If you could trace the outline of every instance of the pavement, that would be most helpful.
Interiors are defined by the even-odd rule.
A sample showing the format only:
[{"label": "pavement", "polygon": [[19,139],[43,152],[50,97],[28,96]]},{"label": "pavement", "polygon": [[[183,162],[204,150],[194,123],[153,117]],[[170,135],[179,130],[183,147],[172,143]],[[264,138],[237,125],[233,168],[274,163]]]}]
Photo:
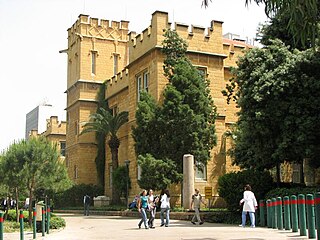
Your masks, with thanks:
[{"label": "pavement", "polygon": [[[137,226],[139,219],[130,217],[112,216],[84,216],[77,214],[56,214],[66,219],[66,228],[59,230],[53,230],[42,238],[41,233],[37,233],[37,239],[46,240],[82,240],[86,239],[101,240],[139,240],[143,239],[162,240],[261,240],[308,239],[306,236],[302,237],[297,233],[293,233],[289,231],[264,228],[257,227],[253,228],[248,227],[244,228],[238,226],[232,225],[209,223],[205,223],[202,225],[192,225],[189,221],[177,220],[171,220],[169,227],[160,227],[160,219],[155,220],[156,229],[139,229]],[[20,233],[6,233],[3,240],[16,240],[20,239]],[[26,232],[24,236],[24,240],[32,239],[32,232]]]}]

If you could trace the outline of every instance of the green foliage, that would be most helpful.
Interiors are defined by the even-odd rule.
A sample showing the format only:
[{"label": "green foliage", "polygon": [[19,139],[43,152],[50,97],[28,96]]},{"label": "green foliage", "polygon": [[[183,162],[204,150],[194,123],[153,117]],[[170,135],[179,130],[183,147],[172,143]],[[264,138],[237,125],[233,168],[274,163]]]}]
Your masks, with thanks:
[{"label": "green foliage", "polygon": [[128,172],[126,166],[120,166],[115,170],[113,172],[113,176],[112,174],[113,180],[113,182],[116,188],[117,188],[120,195],[121,196],[126,197],[127,183],[128,180],[128,187],[130,190],[131,186],[131,181],[128,175]]},{"label": "green foliage", "polygon": [[306,43],[302,44],[300,41],[296,42],[294,37],[287,27],[287,24],[291,16],[287,14],[289,9],[285,10],[287,11],[277,13],[276,15],[271,18],[270,23],[266,24],[263,25],[259,30],[259,34],[261,37],[260,42],[264,45],[269,45],[273,43],[270,40],[280,39],[284,44],[290,48],[290,50],[296,49],[303,50],[310,48],[311,44],[311,39],[306,39]]},{"label": "green foliage", "polygon": [[132,128],[132,135],[135,141],[135,152],[138,154],[147,154],[151,149],[154,156],[160,156],[161,150],[159,144],[159,137],[157,119],[156,115],[159,113],[161,108],[157,104],[155,100],[151,95],[144,91],[142,91],[140,96],[140,100],[138,104],[138,109],[135,114],[137,127]]},{"label": "green foliage", "polygon": [[273,198],[280,197],[288,196],[295,195],[298,197],[299,194],[314,194],[320,191],[319,187],[295,187],[293,188],[275,188],[266,193],[264,200],[265,198],[265,200]]},{"label": "green foliage", "polygon": [[[103,134],[105,136],[110,136],[108,143],[111,150],[112,163],[112,167],[115,171],[117,169],[119,164],[118,161],[118,150],[120,145],[120,141],[117,135],[119,129],[123,125],[128,121],[128,113],[129,112],[125,111],[118,113],[113,114],[110,109],[105,109],[102,107],[100,107],[97,112],[91,115],[90,121],[84,125],[84,129],[81,134],[84,134],[90,132],[94,132]],[[117,189],[113,183],[112,190],[112,203],[114,204],[120,201],[120,196]]]},{"label": "green foliage", "polygon": [[17,187],[20,190],[26,190],[27,188],[26,179],[23,167],[26,163],[26,160],[24,154],[26,147],[26,141],[22,141],[13,144],[4,152],[1,158],[1,168],[0,182],[4,185],[4,189],[6,186],[9,191]]},{"label": "green foliage", "polygon": [[[20,223],[18,222],[16,222],[16,214],[15,210],[9,210],[8,213],[7,218],[5,221],[4,228],[4,232],[15,232],[19,231],[20,227]],[[57,229],[62,228],[66,226],[65,220],[64,219],[53,214],[51,214],[50,223],[50,229]],[[24,229],[30,231],[31,229],[31,227],[27,224],[29,215],[28,211],[23,211],[25,225],[24,223]]]},{"label": "green foliage", "polygon": [[103,188],[100,186],[98,186],[90,184],[78,184],[80,185],[75,185],[63,192],[55,194],[53,201],[54,201],[54,208],[71,207],[79,206],[83,207],[83,199],[84,195],[88,194],[91,198],[92,204],[93,202],[93,197],[100,196],[98,195],[103,195]]},{"label": "green foliage", "polygon": [[264,199],[265,194],[271,189],[273,188],[273,181],[271,176],[269,172],[265,171],[264,172],[251,170],[244,170],[244,171],[228,173],[218,178],[218,183],[219,189],[218,187],[219,196],[225,200],[228,205],[228,209],[234,211],[239,210],[239,202],[243,197],[244,185],[249,184],[252,188],[254,193],[257,200]]},{"label": "green foliage", "polygon": [[[97,150],[97,155],[95,159],[97,175],[98,179],[100,185],[104,188],[105,182],[105,161],[106,157],[105,156],[105,142],[106,134],[103,132],[96,132]],[[97,114],[101,114],[100,108],[107,110],[109,109],[108,103],[105,99],[106,83],[104,82],[100,87],[97,96],[97,102],[98,100],[97,109]]]},{"label": "green foliage", "polygon": [[84,125],[84,130],[80,133],[83,134],[89,132],[101,132],[106,134],[106,135],[110,134],[112,138],[113,135],[115,138],[120,127],[128,121],[128,112],[124,111],[124,112],[117,113],[113,115],[110,109],[99,108],[97,112],[97,113],[91,115],[91,117],[90,122],[89,122]]},{"label": "green foliage", "polygon": [[56,216],[54,216],[50,218],[50,229],[58,229],[66,227],[66,223],[64,219],[60,217]]},{"label": "green foliage", "polygon": [[316,139],[320,138],[320,132],[313,129],[318,129],[319,121],[320,101],[318,97],[320,72],[319,52],[315,52],[311,49],[303,52],[296,51],[292,52],[279,41],[273,41],[273,43],[262,49],[252,49],[239,59],[238,67],[234,72],[236,77],[230,80],[231,84],[227,86],[227,91],[223,93],[230,99],[234,97],[239,108],[239,120],[233,133],[235,144],[231,153],[234,158],[234,163],[243,168],[270,169],[285,160],[291,162],[301,162],[304,157],[313,159],[312,164],[319,165],[319,161],[316,160],[320,147]]},{"label": "green foliage", "polygon": [[[8,214],[6,220],[7,221],[16,221],[17,217],[16,211],[11,209],[8,212]],[[25,222],[27,222],[28,221],[29,213],[28,211],[23,211],[24,221]],[[20,215],[20,212],[17,214]]]},{"label": "green foliage", "polygon": [[[318,25],[320,18],[319,9],[320,11],[319,5],[320,7],[319,1],[315,0],[294,1],[272,0],[255,0],[256,3],[261,3],[261,2],[265,4],[265,10],[268,16],[272,17],[276,14],[286,14],[288,21],[284,23],[287,28],[289,33],[293,36],[295,43],[304,46],[309,42],[314,46],[317,37],[319,37],[319,29]],[[246,0],[246,3],[251,2],[251,0]]]},{"label": "green foliage", "polygon": [[[169,83],[166,87],[163,94],[164,98],[163,103],[158,105],[154,99],[146,93],[142,93],[140,101],[136,113],[137,125],[133,130],[133,137],[136,143],[135,148],[137,156],[142,155],[151,154],[154,159],[147,163],[156,162],[159,164],[170,164],[173,162],[172,170],[182,173],[182,165],[183,155],[187,153],[193,154],[197,162],[205,165],[210,158],[210,151],[216,143],[215,128],[216,108],[210,95],[209,82],[191,63],[185,56],[187,46],[183,39],[181,39],[175,31],[166,30],[164,36],[163,47],[162,51],[165,55],[164,66],[164,74],[168,79]],[[163,179],[161,185],[166,186],[168,179]],[[172,177],[171,182],[176,182],[175,173]]]},{"label": "green foliage", "polygon": [[175,30],[164,30],[164,38],[162,45],[163,45],[162,52],[166,57],[164,60],[164,65],[163,67],[165,76],[170,79],[174,70],[176,64],[182,60],[182,61],[186,61],[186,53],[188,45],[187,44],[185,40],[181,38]]},{"label": "green foliage", "polygon": [[168,159],[160,160],[162,159],[155,159],[150,153],[145,155],[138,155],[138,163],[141,168],[141,178],[138,182],[139,186],[144,189],[149,189],[160,190],[165,189],[172,183],[177,183],[182,180],[182,174],[179,174],[175,169],[176,167],[174,162]]},{"label": "green foliage", "polygon": [[[30,202],[32,202],[34,195],[34,191],[41,188],[43,189],[47,189],[53,192],[62,191],[71,185],[64,164],[59,161],[59,153],[56,146],[50,142],[49,142],[43,137],[32,137],[28,141],[22,140],[11,145],[4,154],[2,158],[3,158],[1,165],[2,169],[6,174],[2,175],[0,180],[9,187],[9,189],[16,189],[15,199],[19,199],[18,192],[28,190]],[[31,222],[31,214],[29,214],[29,222]],[[32,210],[30,204],[29,213]]]}]

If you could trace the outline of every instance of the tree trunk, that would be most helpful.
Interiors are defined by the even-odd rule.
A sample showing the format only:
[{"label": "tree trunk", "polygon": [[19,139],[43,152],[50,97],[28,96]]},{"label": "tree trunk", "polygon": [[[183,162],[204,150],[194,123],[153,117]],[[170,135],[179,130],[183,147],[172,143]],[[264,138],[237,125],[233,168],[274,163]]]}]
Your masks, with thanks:
[{"label": "tree trunk", "polygon": [[102,133],[98,133],[97,132],[96,137],[98,143],[97,148],[97,155],[95,160],[97,173],[98,181],[98,182],[105,190],[105,172],[106,168],[105,163],[106,158],[105,149],[105,137],[106,135]]},{"label": "tree trunk", "polygon": [[34,183],[34,179],[32,179],[32,181],[31,185],[29,189],[29,207],[28,212],[29,210],[29,216],[28,221],[30,226],[32,226],[32,209],[33,195]]},{"label": "tree trunk", "polygon": [[19,222],[19,209],[18,202],[19,196],[18,189],[19,188],[15,187],[15,194],[16,204],[15,208],[16,212],[16,222]]},{"label": "tree trunk", "polygon": [[[109,146],[111,150],[112,164],[112,168],[114,172],[118,167],[119,163],[118,162],[118,151],[120,143],[119,139],[111,137],[110,141],[109,142]],[[120,195],[118,189],[114,186],[116,185],[112,184],[112,201],[111,201],[113,205],[119,205],[120,201]]]}]

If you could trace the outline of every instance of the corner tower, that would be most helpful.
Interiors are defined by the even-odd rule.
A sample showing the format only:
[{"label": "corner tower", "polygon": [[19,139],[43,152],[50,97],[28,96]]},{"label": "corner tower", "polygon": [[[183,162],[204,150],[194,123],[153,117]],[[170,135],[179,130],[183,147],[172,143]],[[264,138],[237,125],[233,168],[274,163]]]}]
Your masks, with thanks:
[{"label": "corner tower", "polygon": [[97,174],[95,162],[96,152],[96,147],[95,134],[91,133],[80,135],[84,125],[90,119],[90,115],[96,112],[97,104],[97,94],[101,85],[103,84],[105,80],[111,77],[126,66],[127,62],[128,22],[124,21],[119,22],[93,18],[91,18],[87,15],[79,15],[78,19],[68,31],[68,49],[64,50],[68,55],[67,86],[67,105],[66,109],[67,113],[66,142],[66,164],[69,176],[76,184],[84,183],[89,184],[97,184]]}]

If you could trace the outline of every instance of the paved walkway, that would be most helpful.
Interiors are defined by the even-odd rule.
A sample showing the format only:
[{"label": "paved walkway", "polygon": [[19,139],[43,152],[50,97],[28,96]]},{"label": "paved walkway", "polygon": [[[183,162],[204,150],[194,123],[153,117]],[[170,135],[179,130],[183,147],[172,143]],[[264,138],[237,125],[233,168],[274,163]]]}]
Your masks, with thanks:
[{"label": "paved walkway", "polygon": [[[82,240],[86,239],[99,240],[139,240],[143,239],[162,240],[262,240],[307,239],[307,237],[300,237],[298,233],[293,233],[289,231],[282,231],[264,228],[242,228],[237,226],[220,224],[206,223],[200,226],[191,224],[190,222],[178,220],[171,220],[170,227],[159,227],[160,222],[159,219],[155,219],[156,228],[147,230],[143,228],[139,229],[137,228],[138,219],[134,218],[111,216],[90,216],[86,217],[74,214],[57,214],[66,220],[67,224],[67,228],[57,231],[52,231],[43,238],[39,232],[36,239],[47,240]],[[4,240],[20,240],[18,233],[4,234]],[[26,240],[32,239],[32,232],[27,232],[24,238]]]}]

